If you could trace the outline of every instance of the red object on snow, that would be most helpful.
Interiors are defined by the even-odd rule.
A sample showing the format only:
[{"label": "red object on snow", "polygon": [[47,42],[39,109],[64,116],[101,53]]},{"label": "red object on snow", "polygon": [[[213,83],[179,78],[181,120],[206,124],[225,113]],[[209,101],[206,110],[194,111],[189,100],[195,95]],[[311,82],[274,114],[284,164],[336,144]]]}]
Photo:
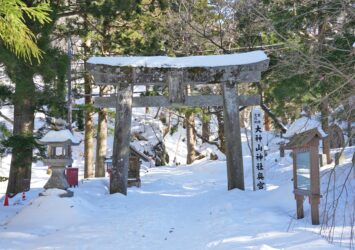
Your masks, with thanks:
[{"label": "red object on snow", "polygon": [[7,193],[5,196],[4,205],[5,206],[9,206],[9,201]]},{"label": "red object on snow", "polygon": [[78,168],[74,168],[72,167],[70,168],[66,168],[66,174],[68,183],[71,188],[73,185],[73,187],[78,186]]},{"label": "red object on snow", "polygon": [[106,168],[106,172],[110,175],[112,171],[112,159],[107,159],[106,161],[105,159]]},{"label": "red object on snow", "polygon": [[22,194],[22,199],[23,201],[26,200],[26,196],[24,191]]},{"label": "red object on snow", "polygon": [[112,173],[112,166],[108,166],[107,169],[107,173],[110,174]]}]

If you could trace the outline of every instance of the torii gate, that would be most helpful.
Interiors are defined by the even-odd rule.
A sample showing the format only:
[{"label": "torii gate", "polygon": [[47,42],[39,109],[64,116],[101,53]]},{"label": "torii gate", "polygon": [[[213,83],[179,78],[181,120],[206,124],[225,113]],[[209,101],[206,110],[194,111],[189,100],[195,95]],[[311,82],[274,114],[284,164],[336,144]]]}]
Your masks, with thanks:
[{"label": "torii gate", "polygon": [[[131,127],[132,107],[203,106],[224,106],[224,124],[226,143],[228,190],[236,188],[244,190],[244,183],[243,164],[239,116],[239,106],[254,105],[260,105],[260,96],[238,96],[237,83],[246,83],[257,82],[261,80],[261,72],[268,68],[269,60],[263,51],[253,51],[253,52],[225,55],[193,56],[176,58],[163,56],[141,57],[91,57],[88,62],[88,68],[94,79],[96,85],[113,85],[118,87],[117,95],[107,97],[96,97],[94,106],[116,108],[116,115],[112,164],[113,164],[110,182],[110,194],[118,192],[127,195],[127,187],[129,155],[130,131]],[[188,96],[186,85],[205,84],[217,84],[221,84],[223,95],[210,95]],[[136,84],[148,86],[153,85],[168,86],[169,96],[149,96],[133,97],[133,88]]]}]

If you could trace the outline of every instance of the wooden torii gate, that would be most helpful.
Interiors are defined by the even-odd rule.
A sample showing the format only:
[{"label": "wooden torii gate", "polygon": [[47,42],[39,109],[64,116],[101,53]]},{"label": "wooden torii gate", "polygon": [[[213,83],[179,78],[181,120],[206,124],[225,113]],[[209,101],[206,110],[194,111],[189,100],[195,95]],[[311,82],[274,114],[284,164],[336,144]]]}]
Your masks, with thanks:
[{"label": "wooden torii gate", "polygon": [[[228,190],[238,188],[244,191],[244,183],[243,164],[239,116],[239,106],[254,105],[260,105],[260,96],[238,96],[237,83],[246,83],[257,82],[261,80],[261,72],[268,68],[269,60],[262,50],[238,54],[182,57],[175,58],[162,56],[144,57],[91,57],[88,62],[88,68],[96,85],[114,85],[118,89],[116,95],[105,97],[96,97],[94,103],[96,107],[105,107],[116,108],[116,115],[112,164],[112,170],[110,184],[110,193],[118,193],[127,194],[127,186],[129,155],[130,131],[131,127],[132,107],[166,107],[171,106],[175,107],[184,106],[224,106],[224,126],[226,141],[226,146]],[[187,90],[186,85],[217,84],[221,84],[222,90],[222,95],[211,95],[189,96]],[[133,97],[133,88],[137,85],[149,86],[153,85],[168,86],[168,96],[149,96]]]}]

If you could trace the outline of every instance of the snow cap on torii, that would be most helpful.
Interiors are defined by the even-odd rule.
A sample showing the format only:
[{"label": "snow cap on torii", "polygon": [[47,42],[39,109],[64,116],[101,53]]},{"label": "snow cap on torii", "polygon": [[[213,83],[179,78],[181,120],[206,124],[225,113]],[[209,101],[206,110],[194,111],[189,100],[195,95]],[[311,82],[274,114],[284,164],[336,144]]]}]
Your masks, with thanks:
[{"label": "snow cap on torii", "polygon": [[262,51],[251,51],[253,52],[238,53],[234,54],[220,55],[192,56],[182,57],[154,56],[119,56],[97,57],[91,57],[88,61],[89,64],[106,65],[124,67],[126,66],[131,67],[164,68],[181,68],[204,67],[221,67],[239,65],[244,65],[256,63],[264,61],[268,59],[267,55]]}]

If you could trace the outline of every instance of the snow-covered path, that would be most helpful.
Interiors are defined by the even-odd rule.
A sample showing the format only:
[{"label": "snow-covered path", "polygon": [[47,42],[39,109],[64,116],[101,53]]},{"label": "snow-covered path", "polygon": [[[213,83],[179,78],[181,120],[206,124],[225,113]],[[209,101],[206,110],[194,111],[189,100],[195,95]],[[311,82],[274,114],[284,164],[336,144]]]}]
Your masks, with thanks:
[{"label": "snow-covered path", "polygon": [[[127,198],[119,194],[109,195],[107,188],[107,178],[86,180],[80,184],[79,188],[74,189],[75,193],[74,198],[59,198],[55,195],[35,198],[14,217],[0,227],[0,249],[140,249],[154,250],[163,249],[176,250],[229,249],[338,249],[338,247],[329,244],[317,234],[317,227],[310,227],[309,217],[298,221],[294,219],[295,210],[290,181],[280,189],[276,183],[269,186],[267,192],[259,192],[234,190],[226,191],[225,161],[218,162],[205,162],[189,166],[151,168],[142,178],[142,188],[130,188]],[[283,183],[282,177],[277,180]],[[283,178],[290,178],[284,174]]]}]

